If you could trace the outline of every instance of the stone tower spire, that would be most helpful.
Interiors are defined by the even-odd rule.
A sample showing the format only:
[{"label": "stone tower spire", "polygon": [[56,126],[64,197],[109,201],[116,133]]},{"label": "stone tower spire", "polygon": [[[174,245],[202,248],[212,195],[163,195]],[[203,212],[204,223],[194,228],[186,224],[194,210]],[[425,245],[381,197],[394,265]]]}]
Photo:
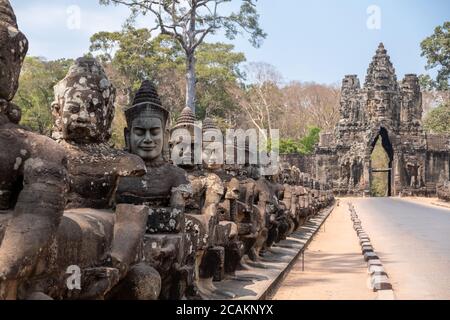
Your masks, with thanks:
[{"label": "stone tower spire", "polygon": [[390,57],[384,47],[383,43],[380,43],[375,55],[368,69],[364,87],[369,90],[382,91],[397,91],[398,89],[397,78],[395,73],[395,69],[390,61]]}]

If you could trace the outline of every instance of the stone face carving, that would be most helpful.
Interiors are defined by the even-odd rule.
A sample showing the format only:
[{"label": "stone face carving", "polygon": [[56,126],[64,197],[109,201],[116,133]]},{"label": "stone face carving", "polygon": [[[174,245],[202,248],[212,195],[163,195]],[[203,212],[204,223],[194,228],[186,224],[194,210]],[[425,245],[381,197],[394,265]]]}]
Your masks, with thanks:
[{"label": "stone face carving", "polygon": [[21,283],[40,272],[35,268],[38,260],[48,252],[50,242],[55,236],[64,208],[64,195],[66,187],[66,160],[64,150],[50,139],[30,132],[16,124],[20,122],[20,109],[10,102],[16,93],[21,66],[28,48],[28,42],[26,38],[18,29],[15,16],[8,0],[0,0],[0,151],[0,228],[0,299],[5,298],[14,299],[18,297],[18,289]]},{"label": "stone face carving", "polygon": [[122,151],[111,148],[108,144],[111,134],[111,124],[114,114],[115,89],[108,79],[101,65],[94,58],[79,58],[70,69],[66,77],[55,86],[55,101],[52,105],[55,124],[53,136],[66,151],[68,158],[68,162],[70,177],[70,186],[66,208],[87,208],[106,209],[111,207],[117,180],[120,176],[143,175],[146,169],[140,158]]},{"label": "stone face carving", "polygon": [[168,118],[168,111],[162,107],[160,100],[155,88],[149,81],[145,81],[136,95],[132,106],[125,111],[128,126],[125,132],[127,147],[130,152],[139,156],[144,160],[148,172],[142,177],[125,177],[120,179],[116,195],[117,204],[123,203],[145,205],[149,207],[149,213],[144,244],[144,250],[145,260],[160,273],[162,280],[162,289],[160,297],[164,299],[181,299],[185,294],[191,272],[185,263],[187,255],[185,233],[185,199],[190,194],[191,190],[185,171],[170,164],[163,158],[164,150],[168,150],[167,124]]},{"label": "stone face carving", "polygon": [[[67,75],[55,88],[55,101],[52,106],[55,123],[53,134],[55,141],[29,132],[19,126],[20,108],[10,103],[17,88],[18,78],[27,47],[26,38],[19,32],[9,1],[0,0],[0,150],[9,150],[0,154],[0,299],[156,299],[209,298],[215,289],[212,283],[234,275],[237,269],[257,266],[261,253],[270,249],[272,244],[285,238],[332,199],[324,186],[305,176],[296,168],[287,166],[282,177],[261,177],[257,166],[247,163],[242,166],[217,164],[217,154],[209,152],[215,141],[205,137],[201,165],[182,165],[178,168],[170,164],[165,157],[168,152],[168,112],[162,106],[155,88],[146,80],[136,95],[132,106],[126,110],[127,126],[125,133],[128,153],[112,149],[108,144],[114,112],[115,91],[98,62],[90,58],[79,58]],[[185,108],[175,128],[195,129],[194,114]],[[67,282],[72,266],[79,266],[81,274],[81,289],[68,287]],[[204,122],[205,136],[218,130],[213,121],[208,119]]]},{"label": "stone face carving", "polygon": [[[439,172],[449,160],[448,143],[449,137],[425,134],[422,127],[422,97],[417,75],[407,74],[399,84],[394,69],[384,45],[380,44],[368,69],[365,82],[362,88],[357,77],[353,75],[346,76],[343,81],[340,105],[341,118],[333,133],[324,133],[316,150],[314,175],[318,180],[332,184],[336,193],[344,195],[369,195],[371,191],[372,169],[385,169],[389,177],[389,195],[434,195]],[[379,138],[389,158],[389,168],[371,168],[371,154]]]},{"label": "stone face carving", "polygon": [[[114,196],[119,176],[142,175],[146,172],[144,163],[139,157],[110,148],[108,144],[111,121],[114,110],[114,89],[107,78],[101,66],[96,60],[89,58],[79,58],[70,69],[67,76],[55,86],[55,101],[53,105],[53,114],[55,118],[55,128],[53,135],[67,155],[69,188],[67,194],[66,210],[52,245],[52,258],[47,257],[40,264],[45,271],[44,275],[29,282],[28,287],[32,288],[31,292],[39,292],[57,299],[113,299],[117,296],[135,299],[155,299],[159,294],[150,291],[160,291],[160,277],[153,268],[140,264],[142,255],[140,248],[146,225],[148,212],[147,207],[122,204],[118,205],[112,213]],[[64,275],[68,267],[73,265],[80,267],[82,274],[82,283],[81,290],[68,290]],[[149,276],[137,280],[134,276],[138,269],[140,276],[146,269]],[[142,286],[147,286],[148,291],[139,291]]]},{"label": "stone face carving", "polygon": [[0,42],[2,45],[0,48],[0,55],[2,58],[0,61],[0,97],[6,101],[10,101],[13,99],[18,87],[18,81],[23,60],[28,50],[28,41],[24,34],[19,30],[14,12],[8,0],[2,0],[0,3],[0,14],[1,18],[0,23]]},{"label": "stone face carving", "polygon": [[[232,217],[237,194],[231,191],[232,187],[219,175],[222,171],[222,166],[214,163],[213,156],[206,152],[202,157],[203,165],[194,165],[195,155],[194,150],[199,147],[193,135],[196,131],[195,118],[191,110],[186,107],[171,132],[171,141],[176,148],[184,131],[192,135],[190,140],[191,154],[188,164],[179,164],[182,168],[186,169],[193,191],[186,204],[186,229],[189,246],[193,248],[191,255],[195,268],[195,291],[201,297],[206,298],[214,289],[213,281],[219,281],[223,279],[226,272],[233,272],[235,267],[231,261],[240,260],[240,257],[235,258],[236,247],[241,248],[237,242],[238,235],[237,226]],[[220,132],[212,121],[207,119],[203,128],[203,138]],[[202,142],[206,149],[215,142],[206,137]],[[201,128],[197,128],[197,134],[202,132]]]}]

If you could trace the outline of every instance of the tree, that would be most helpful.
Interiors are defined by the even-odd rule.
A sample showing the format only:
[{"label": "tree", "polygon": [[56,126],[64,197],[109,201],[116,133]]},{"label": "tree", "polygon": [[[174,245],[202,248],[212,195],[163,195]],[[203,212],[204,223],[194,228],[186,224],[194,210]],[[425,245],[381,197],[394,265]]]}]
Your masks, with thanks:
[{"label": "tree", "polygon": [[169,0],[99,0],[101,4],[108,5],[112,3],[126,5],[132,10],[131,21],[140,14],[146,15],[150,13],[155,19],[156,27],[151,30],[159,30],[162,35],[170,36],[182,47],[185,56],[186,74],[186,105],[195,112],[196,106],[196,51],[208,35],[214,34],[223,29],[227,38],[233,39],[240,33],[246,32],[250,35],[250,42],[256,47],[260,46],[261,42],[266,36],[259,24],[259,16],[256,9],[256,0],[241,0],[241,5],[238,11],[224,14],[225,10],[224,5],[231,2],[231,0],[191,0],[187,1]]},{"label": "tree", "polygon": [[[176,119],[185,105],[184,54],[180,45],[169,36],[163,35],[152,37],[149,29],[138,29],[127,27],[119,32],[101,32],[94,34],[91,38],[90,54],[94,56],[102,62],[108,76],[117,89],[116,108],[120,110],[129,105],[134,93],[144,79],[150,78],[154,80],[164,105],[171,110],[172,121]],[[196,73],[198,90],[197,99],[197,115],[202,119],[206,114],[219,120],[223,128],[235,126],[238,113],[236,109],[237,104],[230,92],[230,88],[236,87],[245,76],[240,67],[241,63],[245,61],[245,54],[234,51],[234,45],[220,43],[208,43],[204,42],[197,48],[197,66]],[[116,118],[113,124],[113,141],[118,147],[123,145],[122,133],[125,122],[119,118],[121,112],[116,112]]]},{"label": "tree", "polygon": [[19,88],[15,97],[14,102],[22,108],[22,124],[41,134],[49,135],[53,124],[53,120],[51,112],[51,104],[54,99],[54,93],[53,88],[55,84],[64,78],[73,62],[73,60],[62,59],[54,61],[48,61],[40,57],[27,57],[24,62],[20,77]]},{"label": "tree", "polygon": [[281,91],[279,87],[281,80],[281,75],[272,65],[265,63],[250,63],[247,67],[248,80],[252,83],[242,90],[237,88],[234,92],[236,97],[235,100],[239,102],[241,108],[245,113],[252,127],[256,127],[267,143],[272,135],[270,130],[275,129],[275,120],[282,115],[283,107],[283,101]]},{"label": "tree", "polygon": [[310,127],[308,130],[308,134],[299,139],[295,139],[289,138],[285,139],[281,139],[280,144],[280,153],[285,154],[295,154],[295,153],[303,155],[309,155],[313,153],[316,145],[319,141],[320,137],[320,132],[321,132],[320,128],[314,127]]},{"label": "tree", "polygon": [[285,110],[284,122],[280,124],[285,135],[294,138],[298,138],[307,134],[310,127],[317,127],[325,131],[333,130],[339,118],[339,105],[340,89],[332,85],[325,85],[314,83],[308,83],[292,82],[282,88]]},{"label": "tree", "polygon": [[433,133],[437,133],[450,134],[450,103],[446,103],[430,111],[425,118],[424,125],[426,129]]},{"label": "tree", "polygon": [[300,140],[300,145],[301,145],[300,149],[300,153],[303,154],[308,155],[313,153],[316,145],[319,142],[321,129],[316,127],[310,127],[307,135],[301,139]]},{"label": "tree", "polygon": [[426,87],[430,87],[435,89],[448,91],[450,89],[449,85],[450,73],[450,22],[446,22],[441,26],[436,27],[433,34],[421,42],[422,56],[427,57],[427,64],[426,69],[428,70],[437,68],[437,74],[436,79],[432,79],[429,75],[421,75],[421,84]]}]

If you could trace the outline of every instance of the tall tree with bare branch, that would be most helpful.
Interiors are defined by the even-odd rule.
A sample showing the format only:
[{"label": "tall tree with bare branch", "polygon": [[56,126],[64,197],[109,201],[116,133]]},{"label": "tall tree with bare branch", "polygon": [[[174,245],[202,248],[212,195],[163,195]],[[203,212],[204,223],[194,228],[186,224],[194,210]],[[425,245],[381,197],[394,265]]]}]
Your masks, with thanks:
[{"label": "tall tree with bare branch", "polygon": [[256,8],[256,0],[240,0],[239,10],[233,10],[232,0],[99,0],[101,4],[120,4],[128,6],[132,13],[131,20],[139,15],[150,15],[154,17],[156,25],[152,30],[158,30],[162,34],[172,36],[182,47],[186,56],[186,105],[195,112],[196,102],[196,62],[195,53],[199,45],[205,40],[206,36],[211,35],[223,30],[227,38],[232,40],[239,34],[245,33],[249,35],[249,40],[253,46],[258,47],[266,36],[259,24],[259,15]]}]

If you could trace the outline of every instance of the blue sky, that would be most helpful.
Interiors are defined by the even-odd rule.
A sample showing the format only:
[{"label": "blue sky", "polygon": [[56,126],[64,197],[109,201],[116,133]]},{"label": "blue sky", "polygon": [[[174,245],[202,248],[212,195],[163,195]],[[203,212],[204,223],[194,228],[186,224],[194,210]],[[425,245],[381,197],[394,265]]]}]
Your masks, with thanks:
[{"label": "blue sky", "polygon": [[[358,74],[362,79],[379,42],[384,42],[394,64],[399,78],[408,73],[424,73],[425,60],[420,55],[420,41],[432,33],[435,27],[450,19],[450,1],[446,0],[277,0],[259,0],[257,5],[261,16],[261,25],[269,35],[260,49],[253,48],[244,37],[232,41],[236,46],[236,50],[244,52],[249,62],[267,62],[275,66],[281,73],[286,81],[296,80],[323,83],[339,83],[345,74]],[[26,34],[30,41],[29,55],[43,56],[49,59],[65,58],[75,58],[88,51],[89,37],[94,33],[100,31],[115,31],[120,29],[129,12],[126,7],[100,6],[96,0],[10,0],[16,12],[21,30]],[[81,9],[81,21],[79,29],[68,29],[68,11],[74,4]],[[380,29],[369,29],[366,22],[373,16],[367,13],[368,8],[374,4],[380,9]],[[229,41],[219,35],[208,39],[208,41]],[[139,26],[144,26],[154,20],[139,20]]]}]

